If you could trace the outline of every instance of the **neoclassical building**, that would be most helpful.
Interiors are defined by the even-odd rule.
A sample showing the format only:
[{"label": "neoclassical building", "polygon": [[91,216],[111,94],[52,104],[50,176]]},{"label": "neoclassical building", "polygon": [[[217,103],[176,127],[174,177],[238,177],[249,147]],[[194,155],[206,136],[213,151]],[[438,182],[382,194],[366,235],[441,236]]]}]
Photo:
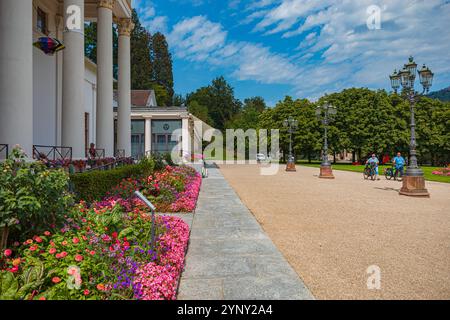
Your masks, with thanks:
[{"label": "neoclassical building", "polygon": [[[0,94],[0,143],[11,147],[19,143],[31,157],[34,145],[59,146],[71,147],[73,159],[85,158],[85,150],[90,142],[96,143],[97,148],[105,149],[105,156],[114,156],[114,135],[113,84],[113,44],[112,24],[117,23],[119,32],[119,40],[117,108],[117,135],[116,149],[124,150],[126,155],[131,155],[130,33],[133,27],[131,20],[132,10],[132,0],[0,0]],[[84,21],[96,21],[98,27],[97,42],[97,65],[86,59],[84,53]],[[51,56],[32,46],[38,38],[47,36],[59,39],[64,45],[66,49]]]}]

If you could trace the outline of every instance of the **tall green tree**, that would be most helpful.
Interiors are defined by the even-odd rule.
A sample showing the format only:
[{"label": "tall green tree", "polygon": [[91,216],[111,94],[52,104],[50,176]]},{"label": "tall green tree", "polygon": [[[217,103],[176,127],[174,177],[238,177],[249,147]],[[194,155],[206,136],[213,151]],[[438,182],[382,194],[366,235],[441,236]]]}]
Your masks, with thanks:
[{"label": "tall green tree", "polygon": [[132,89],[137,90],[148,90],[152,88],[152,84],[153,66],[150,55],[152,46],[152,38],[150,34],[142,25],[139,19],[137,12],[133,8],[132,19],[135,27],[131,34],[131,79]]},{"label": "tall green tree", "polygon": [[223,76],[221,76],[212,81],[211,85],[201,88],[187,96],[187,103],[189,104],[194,101],[196,101],[201,105],[207,107],[212,126],[220,130],[224,130],[228,121],[230,120],[240,111],[242,104],[234,95],[234,90],[227,82]]},{"label": "tall green tree", "polygon": [[153,64],[153,79],[156,84],[162,85],[167,91],[169,98],[168,100],[162,102],[166,105],[171,105],[173,100],[174,92],[174,85],[172,65],[172,59],[171,55],[169,51],[169,47],[165,37],[162,33],[158,32],[152,36],[152,47],[151,56]]}]

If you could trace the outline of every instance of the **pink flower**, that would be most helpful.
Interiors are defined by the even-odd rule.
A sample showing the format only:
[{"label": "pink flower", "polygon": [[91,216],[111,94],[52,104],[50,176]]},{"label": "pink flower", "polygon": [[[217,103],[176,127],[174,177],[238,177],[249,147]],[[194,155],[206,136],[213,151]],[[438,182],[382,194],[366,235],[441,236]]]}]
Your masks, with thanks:
[{"label": "pink flower", "polygon": [[87,289],[86,288],[83,292],[83,293],[85,296],[89,295],[90,291]]},{"label": "pink flower", "polygon": [[7,257],[11,256],[12,252],[12,250],[8,249],[7,248],[4,252],[4,255]]},{"label": "pink flower", "polygon": [[50,254],[53,254],[57,252],[58,251],[54,248],[50,248],[49,251]]},{"label": "pink flower", "polygon": [[44,234],[45,236],[49,236],[52,234],[48,231],[45,231]]},{"label": "pink flower", "polygon": [[34,251],[38,248],[37,247],[33,245],[34,246],[30,246],[29,250],[30,248],[30,251]]},{"label": "pink flower", "polygon": [[62,281],[61,280],[59,277],[53,277],[52,280],[52,282],[56,284]]},{"label": "pink flower", "polygon": [[81,262],[83,260],[83,256],[78,254],[75,256],[75,260],[78,262]]},{"label": "pink flower", "polygon": [[72,239],[72,241],[74,244],[78,244],[80,242],[79,238],[75,237]]}]

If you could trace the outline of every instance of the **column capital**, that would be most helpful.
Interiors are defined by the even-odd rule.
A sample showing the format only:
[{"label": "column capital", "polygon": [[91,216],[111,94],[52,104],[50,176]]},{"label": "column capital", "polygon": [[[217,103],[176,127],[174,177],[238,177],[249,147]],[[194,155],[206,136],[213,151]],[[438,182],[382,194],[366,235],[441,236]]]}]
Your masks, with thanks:
[{"label": "column capital", "polygon": [[114,8],[115,2],[117,0],[99,0],[98,3],[98,7],[101,8],[99,7],[107,8],[112,10]]},{"label": "column capital", "polygon": [[121,36],[130,36],[135,26],[135,25],[132,20],[133,19],[125,18],[123,19],[119,19],[117,23],[118,23],[118,28],[120,37]]}]

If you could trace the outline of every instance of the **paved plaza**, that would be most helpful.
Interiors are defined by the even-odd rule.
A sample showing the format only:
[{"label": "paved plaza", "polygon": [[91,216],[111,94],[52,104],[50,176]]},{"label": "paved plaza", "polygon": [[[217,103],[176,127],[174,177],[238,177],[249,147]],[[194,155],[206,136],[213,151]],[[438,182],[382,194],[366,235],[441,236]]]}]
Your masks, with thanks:
[{"label": "paved plaza", "polygon": [[216,299],[220,300],[253,299],[313,299],[312,295],[295,272],[260,226],[251,213],[240,200],[234,191],[225,180],[218,169],[210,168],[208,178],[204,179],[192,225],[191,237],[186,262],[186,266],[181,278],[178,300],[200,300]]},{"label": "paved plaza", "polygon": [[[259,174],[259,167],[255,165],[230,165],[221,167],[221,172],[256,218],[264,230],[294,268],[316,299],[450,299],[450,184],[427,182],[427,187],[431,195],[429,199],[407,197],[397,195],[402,183],[387,180],[383,177],[378,181],[364,181],[361,173],[334,171],[335,180],[318,179],[319,169],[297,166],[297,172],[285,172],[283,166],[276,176],[263,176]],[[366,270],[371,264],[381,268],[381,290],[368,290]],[[210,208],[214,208],[214,202],[209,202]],[[220,192],[215,196],[221,198]]]}]

